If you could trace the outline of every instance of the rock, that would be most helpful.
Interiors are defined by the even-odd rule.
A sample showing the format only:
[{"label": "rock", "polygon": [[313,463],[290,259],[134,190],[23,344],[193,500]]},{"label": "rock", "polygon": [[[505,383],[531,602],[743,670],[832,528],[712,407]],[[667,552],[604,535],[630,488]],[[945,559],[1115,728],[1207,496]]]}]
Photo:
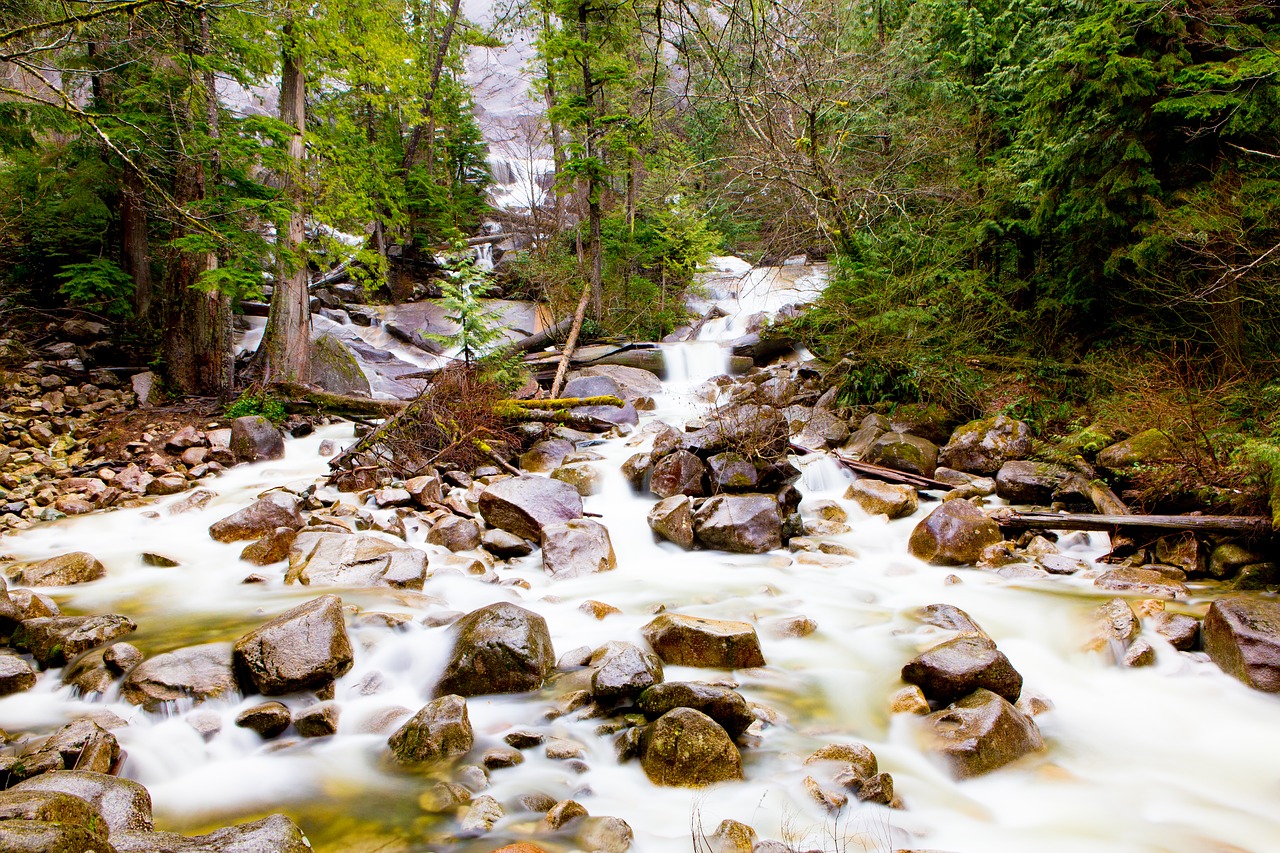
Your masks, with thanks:
[{"label": "rock", "polygon": [[290,711],[286,706],[279,702],[272,701],[259,704],[243,711],[236,717],[235,722],[236,726],[254,731],[265,739],[273,738],[283,733],[292,722],[292,716]]},{"label": "rock", "polygon": [[1202,637],[1204,649],[1212,660],[1225,672],[1255,689],[1267,692],[1280,692],[1280,603],[1270,599],[1242,596],[1228,596],[1215,600],[1210,606],[1202,626]]},{"label": "rock", "polygon": [[759,473],[754,465],[740,453],[732,452],[723,452],[709,457],[706,464],[706,469],[711,492],[717,494],[724,492],[748,492],[756,490],[759,483]]},{"label": "rock", "polygon": [[565,800],[557,803],[548,810],[544,818],[544,822],[549,829],[556,830],[577,819],[586,817],[590,814],[585,807],[573,800]]},{"label": "rock", "polygon": [[208,699],[233,694],[237,686],[232,667],[232,643],[218,642],[183,648],[149,658],[133,668],[121,684],[121,694],[124,699],[149,711],[161,711],[167,702],[189,700],[197,704]]},{"label": "rock", "polygon": [[[0,828],[12,821],[25,821],[75,825],[87,827],[98,817],[85,801],[65,793],[34,791],[25,792],[9,790],[0,792]],[[0,850],[13,849],[4,847],[6,842],[0,840]],[[44,848],[27,848],[17,847],[17,850]],[[75,853],[81,853],[80,848],[75,848]]]},{"label": "rock", "polygon": [[607,703],[626,698],[632,698],[649,688],[661,683],[663,679],[662,663],[656,656],[630,643],[620,642],[610,642],[595,650],[590,660],[590,666],[595,668],[591,681],[591,691],[596,700]]},{"label": "rock", "polygon": [[1132,643],[1123,655],[1121,662],[1126,667],[1134,668],[1152,665],[1156,659],[1155,649],[1145,640],[1140,638]]},{"label": "rock", "polygon": [[806,766],[828,764],[832,766],[832,777],[846,784],[848,779],[864,780],[873,778],[878,772],[878,763],[875,755],[869,748],[859,742],[848,744],[829,744],[820,748],[808,756],[802,763]]},{"label": "rock", "polygon": [[42,668],[59,666],[85,652],[135,631],[137,626],[131,619],[118,615],[108,614],[99,616],[45,617],[26,619],[15,630],[11,639],[12,646],[20,651],[29,652]]},{"label": "rock", "polygon": [[239,461],[249,462],[278,459],[284,456],[284,446],[283,435],[267,418],[255,415],[236,418],[232,423],[231,429],[230,450]]},{"label": "rock", "polygon": [[289,610],[243,636],[234,644],[233,659],[236,673],[243,687],[269,696],[322,687],[348,671],[352,667],[353,655],[343,618],[341,599],[334,595],[324,595]]},{"label": "rock", "polygon": [[297,531],[288,527],[281,527],[246,546],[240,554],[240,559],[255,565],[264,566],[285,560],[289,555],[290,550],[297,536]]},{"label": "rock", "polygon": [[771,406],[744,404],[718,409],[708,425],[684,436],[685,448],[703,455],[725,450],[731,450],[751,456],[769,458],[785,452],[788,445],[788,432],[786,420],[781,411]]},{"label": "rock", "polygon": [[927,747],[941,757],[954,776],[960,779],[969,778],[987,773],[1030,753],[1044,749],[1044,741],[1035,723],[1002,697],[986,689],[979,689],[949,707],[924,718],[932,738]]},{"label": "rock", "polygon": [[544,473],[549,472],[560,466],[564,458],[575,451],[572,443],[563,439],[550,439],[535,443],[531,448],[520,456],[519,467],[524,470],[533,473]]},{"label": "rock", "polygon": [[1146,568],[1134,568],[1125,567],[1110,570],[1095,579],[1095,586],[1107,590],[1119,592],[1136,592],[1149,597],[1174,599],[1187,597],[1189,593],[1185,585],[1161,572]]},{"label": "rock", "polygon": [[[652,397],[660,395],[663,389],[662,381],[650,371],[628,366],[603,364],[585,367],[578,371],[583,377],[602,376],[607,377],[615,383],[615,393],[623,399],[633,402],[639,397]],[[573,382],[575,377],[571,374],[570,382]],[[566,390],[571,386],[566,384]]]},{"label": "rock", "polygon": [[305,738],[309,738],[330,736],[337,733],[341,708],[337,703],[330,701],[325,701],[304,709],[294,716],[293,723],[299,735]]},{"label": "rock", "polygon": [[1117,660],[1123,657],[1124,652],[1139,634],[1141,625],[1128,602],[1120,598],[1115,598],[1094,610],[1094,617],[1098,627],[1097,633],[1090,647],[1096,650],[1110,649]]},{"label": "rock", "polygon": [[1221,543],[1214,547],[1209,555],[1206,570],[1211,577],[1222,579],[1234,576],[1244,567],[1265,561],[1264,556],[1237,543]]},{"label": "rock", "polygon": [[88,827],[92,825],[92,820],[83,825],[23,820],[0,821],[0,851],[7,853],[120,853],[117,849],[106,841],[104,837],[92,833]]},{"label": "rock", "polygon": [[928,478],[932,477],[937,466],[938,448],[933,442],[919,436],[895,432],[887,432],[878,437],[864,456],[864,461],[897,470],[916,474]]},{"label": "rock", "polygon": [[694,514],[694,532],[697,540],[707,547],[738,553],[764,553],[782,546],[782,519],[777,500],[771,495],[747,494],[743,495],[717,495],[707,500]]},{"label": "rock", "polygon": [[12,654],[1,654],[0,659],[0,696],[6,696],[27,690],[34,686],[36,682],[36,674],[29,664],[22,658]]},{"label": "rock", "polygon": [[97,772],[65,770],[43,774],[27,780],[9,790],[15,793],[62,793],[81,799],[101,818],[111,836],[128,832],[149,832],[152,828],[152,816],[151,799],[146,789],[136,782]]},{"label": "rock", "polygon": [[189,837],[171,833],[125,833],[112,835],[111,840],[118,853],[311,853],[311,844],[295,823],[285,815],[275,814],[257,821],[219,829],[205,835]]},{"label": "rock", "polygon": [[607,527],[593,520],[583,518],[544,526],[542,536],[543,564],[548,574],[557,578],[570,578],[614,569],[617,563]]},{"label": "rock", "polygon": [[1014,460],[1004,463],[996,474],[997,495],[1011,503],[1046,505],[1052,502],[1055,490],[1070,476],[1071,471],[1063,466],[1050,463]]},{"label": "rock", "polygon": [[944,501],[914,528],[909,541],[909,551],[913,556],[935,565],[971,565],[978,562],[985,548],[1001,541],[1001,534],[996,522],[986,516],[982,511],[967,500]]},{"label": "rock", "polygon": [[451,629],[454,642],[451,656],[434,691],[435,695],[455,694],[469,696],[497,693],[515,693],[538,689],[555,666],[554,652],[546,621],[539,615],[513,604],[500,602],[473,611],[455,622]]},{"label": "rock", "polygon": [[913,487],[906,485],[892,484],[869,478],[862,478],[852,482],[846,490],[844,497],[854,501],[866,512],[871,515],[885,514],[891,519],[901,518],[913,514],[918,508],[918,493]]},{"label": "rock", "polygon": [[985,475],[995,474],[1005,461],[1025,459],[1032,450],[1031,432],[1027,424],[1004,415],[997,415],[992,418],[976,420],[957,428],[939,455],[939,464],[964,472]]},{"label": "rock", "polygon": [[598,494],[603,489],[603,475],[597,467],[587,462],[578,462],[560,466],[551,472],[550,478],[571,484],[582,497]]},{"label": "rock", "polygon": [[460,821],[460,830],[463,835],[477,835],[487,833],[506,814],[496,799],[489,795],[484,795],[474,799]]},{"label": "rock", "polygon": [[480,539],[483,548],[501,559],[510,559],[525,556],[533,552],[533,547],[530,543],[520,537],[506,531],[494,528],[486,530]]},{"label": "rock", "polygon": [[15,583],[27,586],[64,586],[95,581],[105,576],[106,570],[102,563],[87,552],[79,551],[61,555],[26,566],[10,575],[10,579]]},{"label": "rock", "polygon": [[1193,617],[1181,614],[1167,612],[1162,610],[1150,616],[1150,624],[1154,631],[1168,641],[1177,651],[1190,651],[1196,647],[1200,632],[1200,622]]},{"label": "rock", "polygon": [[758,841],[758,835],[752,827],[743,823],[730,819],[726,819],[721,822],[713,834],[705,839],[709,848],[708,853],[752,853]]},{"label": "rock", "polygon": [[547,525],[581,518],[583,514],[581,497],[573,487],[566,483],[539,476],[526,475],[501,480],[488,486],[479,496],[479,511],[490,526],[502,529],[526,539],[540,542],[542,529]]},{"label": "rock", "polygon": [[903,681],[920,687],[929,700],[942,704],[950,703],[981,687],[990,690],[1015,703],[1020,696],[1023,679],[990,639],[975,635],[962,635],[929,649],[906,664],[900,673]]},{"label": "rock", "polygon": [[723,728],[732,739],[741,736],[754,721],[755,717],[745,699],[737,692],[726,687],[698,682],[670,682],[654,685],[641,693],[637,702],[638,709],[650,720],[654,720],[679,707],[691,708],[708,716]]},{"label": "rock", "polygon": [[650,478],[650,491],[661,498],[677,495],[700,496],[705,494],[703,482],[706,471],[704,464],[697,456],[682,448],[666,455],[654,465]]},{"label": "rock", "polygon": [[1036,557],[1036,561],[1047,573],[1058,575],[1071,575],[1088,568],[1088,564],[1078,559],[1059,554],[1047,554]]},{"label": "rock", "polygon": [[428,543],[442,546],[453,552],[474,550],[480,546],[481,538],[479,525],[473,520],[452,515],[447,515],[439,520],[429,531],[427,537]]},{"label": "rock", "polygon": [[289,551],[289,566],[285,578],[286,582],[317,586],[356,586],[363,587],[386,586],[395,588],[421,590],[428,573],[428,555],[422,550],[393,543],[372,535],[302,530]]},{"label": "rock", "polygon": [[145,406],[153,402],[153,395],[158,396],[156,386],[156,375],[149,371],[145,371],[140,373],[134,374],[130,377],[131,386],[139,406]]},{"label": "rock", "polygon": [[652,783],[665,786],[700,787],[718,782],[743,779],[741,756],[726,731],[708,716],[696,710],[680,707],[670,711],[644,729],[641,736],[640,755],[641,766]]},{"label": "rock", "polygon": [[1152,428],[1098,451],[1095,462],[1098,466],[1111,471],[1122,471],[1136,465],[1169,461],[1177,458],[1176,450],[1170,437],[1161,430]]},{"label": "rock", "polygon": [[665,664],[736,669],[766,665],[754,628],[749,623],[709,619],[681,614],[663,613],[642,628],[642,634]]},{"label": "rock", "polygon": [[457,695],[444,695],[431,701],[394,733],[388,741],[393,758],[402,765],[441,761],[464,755],[471,750],[474,742],[473,731],[468,717],[465,699]]},{"label": "rock", "polygon": [[644,490],[646,482],[650,475],[653,466],[651,453],[636,453],[626,459],[621,467],[622,473],[634,491],[640,492]]},{"label": "rock", "polygon": [[405,481],[404,488],[411,496],[417,505],[421,507],[427,507],[441,502],[443,498],[443,488],[441,479],[434,474],[418,476]]},{"label": "rock", "polygon": [[632,829],[623,819],[609,816],[585,817],[579,825],[575,834],[578,845],[592,853],[624,853],[630,848],[633,837]]},{"label": "rock", "polygon": [[229,542],[258,539],[272,534],[279,528],[287,528],[295,531],[301,529],[304,523],[298,512],[296,500],[285,494],[276,492],[216,522],[209,527],[210,536],[218,542]]},{"label": "rock", "polygon": [[371,393],[370,383],[354,354],[342,341],[330,334],[320,334],[310,341],[309,378],[310,383],[332,393],[344,395],[367,396]]},{"label": "rock", "polygon": [[660,501],[651,508],[647,516],[649,527],[662,538],[675,543],[685,550],[690,550],[694,543],[693,514],[693,500],[685,495],[674,495]]}]

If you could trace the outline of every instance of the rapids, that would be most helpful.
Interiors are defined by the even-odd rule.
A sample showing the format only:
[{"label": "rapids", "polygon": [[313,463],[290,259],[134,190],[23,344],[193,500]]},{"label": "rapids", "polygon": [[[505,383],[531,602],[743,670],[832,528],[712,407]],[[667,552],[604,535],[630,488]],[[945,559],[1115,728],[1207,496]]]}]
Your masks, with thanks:
[{"label": "rapids", "polygon": [[[633,827],[636,853],[695,850],[690,827],[711,833],[723,818],[737,819],[803,850],[854,851],[911,847],[955,851],[1099,851],[1134,853],[1280,850],[1280,771],[1275,760],[1280,700],[1242,686],[1199,655],[1179,654],[1153,634],[1159,662],[1147,669],[1127,670],[1083,647],[1091,633],[1089,613],[1108,597],[1079,577],[1037,583],[980,570],[932,568],[907,555],[906,539],[929,502],[910,520],[869,517],[842,496],[849,476],[826,458],[800,459],[803,513],[821,499],[837,500],[849,513],[852,532],[832,538],[858,552],[855,560],[804,562],[785,552],[754,556],[684,550],[654,540],[644,520],[654,498],[632,493],[618,469],[625,458],[645,446],[644,423],[653,417],[673,424],[708,411],[705,379],[724,371],[724,351],[716,340],[740,333],[744,314],[821,285],[821,273],[810,268],[774,273],[773,285],[727,262],[707,295],[733,309],[697,342],[669,346],[666,392],[632,437],[596,443],[605,489],[584,502],[610,530],[619,565],[616,571],[554,582],[541,569],[538,552],[498,570],[500,578],[524,578],[529,590],[447,575],[429,579],[422,594],[391,590],[335,589],[351,607],[412,617],[399,631],[354,614],[349,619],[356,664],[335,686],[342,713],[337,736],[264,741],[232,724],[238,712],[262,700],[254,696],[149,714],[111,694],[89,701],[61,685],[59,670],[43,674],[34,690],[0,699],[0,726],[9,731],[48,731],[76,717],[109,712],[128,722],[112,729],[127,752],[124,774],[148,786],[160,829],[191,832],[280,811],[295,817],[319,851],[487,851],[526,835],[539,816],[508,809],[508,816],[484,838],[428,842],[451,828],[417,806],[425,779],[390,767],[385,736],[368,732],[388,708],[420,708],[447,654],[447,628],[423,626],[422,617],[508,599],[545,616],[558,653],[620,639],[643,645],[639,630],[659,608],[719,618],[758,620],[767,667],[731,673],[668,666],[666,680],[733,678],[746,698],[775,710],[778,719],[743,753],[746,781],[698,791],[654,787],[636,763],[618,765],[610,738],[593,734],[599,720],[544,719],[552,693],[472,698],[467,702],[479,749],[498,744],[511,727],[534,727],[584,744],[587,771],[580,773],[531,749],[522,765],[492,772],[490,794],[506,805],[532,790],[581,801],[592,814],[622,817]],[[147,505],[42,524],[3,541],[2,550],[19,559],[37,559],[77,549],[92,551],[109,569],[106,579],[52,593],[68,613],[123,613],[140,625],[130,640],[148,655],[189,644],[234,639],[250,627],[325,590],[283,585],[279,566],[261,570],[268,583],[241,583],[255,569],[237,560],[240,544],[219,544],[207,535],[208,526],[275,485],[313,481],[327,470],[317,447],[326,437],[349,443],[352,426],[341,423],[288,442],[284,460],[235,468],[203,485],[218,494],[204,509],[171,515],[180,494]],[[957,783],[920,750],[918,719],[887,710],[903,663],[948,635],[913,618],[914,609],[939,601],[962,607],[992,636],[1026,680],[1025,693],[1045,698],[1053,707],[1036,718],[1049,749],[977,779]],[[836,820],[807,798],[800,761],[819,745],[857,740],[871,747],[905,803],[904,811],[851,803]],[[766,619],[809,616],[819,627],[807,637],[778,639],[763,629]],[[1067,552],[1088,560],[1106,550],[1105,537],[1081,535]],[[599,621],[578,609],[585,600],[605,601],[623,611]],[[442,563],[447,555],[410,524],[408,540]],[[147,550],[180,560],[177,568],[149,568],[139,558]],[[217,719],[218,731],[206,740],[191,723]],[[285,698],[296,711],[310,699]]]}]

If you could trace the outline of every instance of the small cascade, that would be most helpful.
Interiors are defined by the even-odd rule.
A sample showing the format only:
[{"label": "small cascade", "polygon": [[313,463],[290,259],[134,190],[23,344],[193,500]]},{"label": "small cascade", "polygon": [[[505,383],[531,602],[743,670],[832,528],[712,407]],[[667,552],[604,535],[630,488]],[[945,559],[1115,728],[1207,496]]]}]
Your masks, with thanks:
[{"label": "small cascade", "polygon": [[475,248],[475,265],[478,270],[487,273],[492,272],[494,268],[493,251],[493,243],[486,242],[478,244]]}]

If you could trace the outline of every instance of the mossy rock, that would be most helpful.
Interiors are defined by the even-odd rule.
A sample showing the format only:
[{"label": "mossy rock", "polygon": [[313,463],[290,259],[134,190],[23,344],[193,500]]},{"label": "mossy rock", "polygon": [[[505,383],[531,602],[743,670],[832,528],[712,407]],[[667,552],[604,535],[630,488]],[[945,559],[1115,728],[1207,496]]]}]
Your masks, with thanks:
[{"label": "mossy rock", "polygon": [[1128,469],[1138,465],[1170,461],[1178,457],[1172,440],[1168,434],[1158,429],[1152,428],[1139,433],[1129,438],[1111,445],[1099,452],[1096,460],[1098,465],[1106,469],[1116,471]]},{"label": "mossy rock", "polygon": [[371,390],[370,383],[352,352],[338,339],[331,335],[323,334],[312,340],[310,351],[310,379],[312,383],[331,393],[349,395],[369,395]]}]

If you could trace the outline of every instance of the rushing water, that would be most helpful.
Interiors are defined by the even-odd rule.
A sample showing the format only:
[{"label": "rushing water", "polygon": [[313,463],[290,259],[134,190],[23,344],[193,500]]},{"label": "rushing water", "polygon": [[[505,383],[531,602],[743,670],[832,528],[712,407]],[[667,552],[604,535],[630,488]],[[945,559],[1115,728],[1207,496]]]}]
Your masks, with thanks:
[{"label": "rushing water", "polygon": [[[804,849],[875,850],[915,847],[957,851],[1263,851],[1280,849],[1277,697],[1251,691],[1199,657],[1179,654],[1153,635],[1159,662],[1146,670],[1122,670],[1104,655],[1085,651],[1092,609],[1103,600],[1085,577],[1030,581],[988,571],[932,568],[906,555],[906,538],[928,503],[910,520],[869,517],[842,496],[848,476],[827,459],[800,460],[806,516],[818,500],[836,500],[849,512],[851,532],[831,538],[858,552],[854,559],[775,553],[753,556],[687,551],[654,540],[644,520],[653,498],[631,493],[618,467],[645,442],[643,428],[633,438],[597,444],[605,488],[584,503],[609,528],[620,565],[612,572],[554,582],[542,572],[537,552],[497,572],[528,581],[526,590],[447,573],[431,578],[421,594],[390,590],[337,590],[361,611],[407,614],[413,621],[399,631],[355,615],[349,620],[356,664],[335,686],[342,713],[336,737],[267,741],[231,722],[260,698],[224,700],[152,715],[109,695],[90,701],[75,697],[52,671],[30,692],[0,699],[0,726],[9,731],[48,730],[86,713],[110,711],[129,723],[113,729],[129,756],[123,772],[150,788],[161,828],[190,831],[282,810],[299,821],[320,851],[484,851],[522,837],[538,816],[514,811],[486,838],[443,844],[422,840],[448,828],[417,806],[427,779],[390,768],[377,720],[391,708],[420,708],[448,652],[447,628],[422,626],[421,617],[508,600],[543,614],[558,652],[618,639],[643,644],[639,631],[659,607],[709,617],[758,621],[767,667],[730,673],[667,666],[667,680],[732,678],[749,700],[773,708],[778,718],[744,754],[746,781],[697,791],[652,787],[637,764],[617,764],[610,738],[593,734],[599,720],[544,719],[554,693],[471,698],[468,704],[480,751],[513,727],[534,727],[584,744],[588,771],[580,773],[531,749],[518,767],[493,771],[491,794],[506,805],[532,790],[580,800],[593,814],[622,817],[633,827],[637,853],[691,850],[690,823],[712,830],[725,817],[751,823],[764,838],[788,837]],[[132,641],[148,654],[200,642],[233,639],[255,624],[325,590],[283,585],[278,565],[263,585],[241,583],[255,568],[238,561],[241,544],[214,543],[206,528],[271,486],[314,479],[326,469],[317,447],[324,437],[350,441],[349,424],[288,442],[284,460],[237,468],[206,484],[218,495],[205,509],[171,515],[176,496],[142,507],[66,519],[3,540],[3,550],[24,560],[89,549],[109,568],[105,580],[54,592],[67,612],[121,612],[141,626]],[[913,618],[915,609],[938,601],[963,607],[987,630],[1025,678],[1025,693],[1048,699],[1053,708],[1037,717],[1049,749],[978,779],[957,783],[921,751],[919,719],[887,710],[904,661],[948,635]],[[819,745],[856,740],[872,747],[906,805],[903,811],[853,803],[835,820],[806,797],[800,760]],[[669,347],[667,392],[648,416],[674,423],[705,413],[711,401],[706,379],[723,371],[724,352],[714,340]],[[772,619],[799,616],[814,619],[819,629],[807,637],[779,639],[767,630]],[[1070,552],[1087,559],[1105,549],[1104,537],[1077,536]],[[441,566],[451,558],[411,526],[408,539]],[[587,600],[603,601],[623,611],[599,621],[578,609]],[[139,557],[146,550],[179,559],[178,568],[148,568]],[[215,718],[222,725],[207,741],[192,724]],[[732,317],[711,334],[731,337],[739,328]]]}]

